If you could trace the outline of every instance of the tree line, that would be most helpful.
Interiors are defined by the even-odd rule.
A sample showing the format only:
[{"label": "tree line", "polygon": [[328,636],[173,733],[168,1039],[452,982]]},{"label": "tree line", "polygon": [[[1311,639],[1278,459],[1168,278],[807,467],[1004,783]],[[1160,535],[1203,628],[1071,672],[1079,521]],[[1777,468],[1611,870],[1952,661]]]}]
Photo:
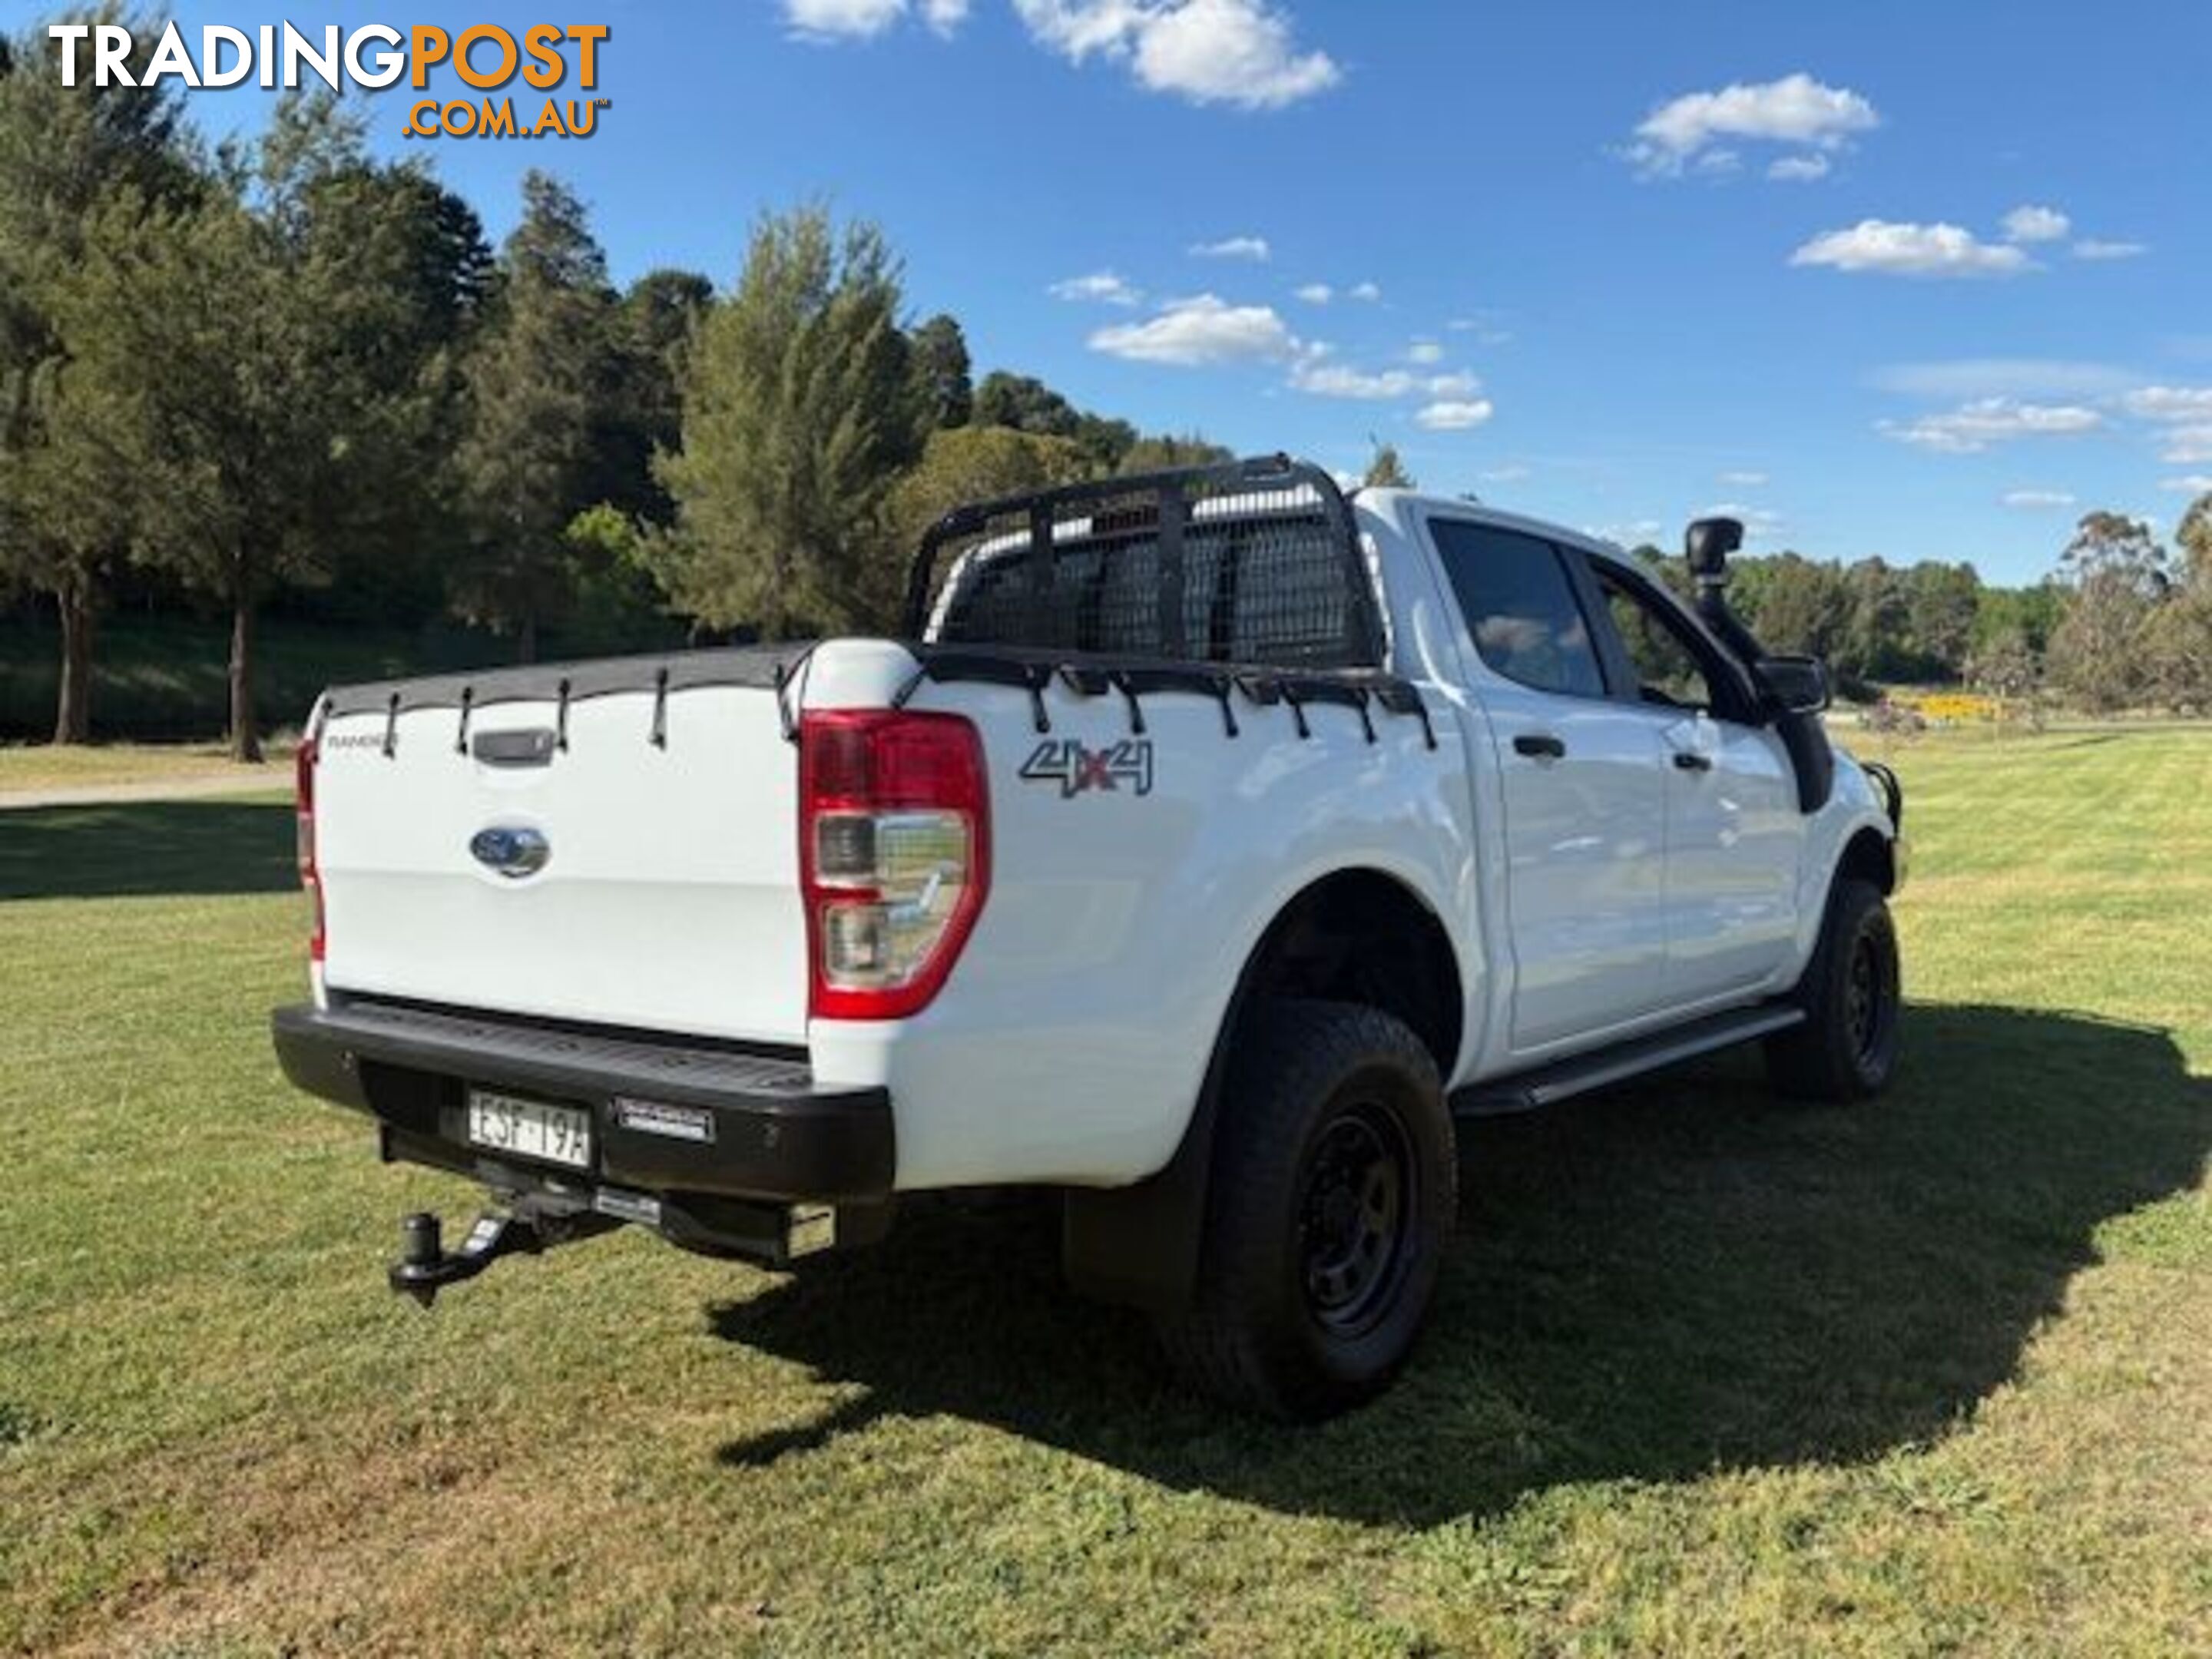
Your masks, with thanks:
[{"label": "tree line", "polygon": [[[550,176],[526,176],[518,225],[495,252],[473,208],[421,164],[372,159],[357,111],[327,97],[288,97],[257,138],[210,146],[167,88],[61,87],[37,31],[0,45],[0,589],[51,605],[60,634],[55,739],[86,741],[100,618],[121,599],[228,615],[230,743],[242,758],[258,755],[256,625],[273,607],[353,623],[453,617],[502,636],[527,660],[549,629],[599,650],[711,634],[772,637],[893,625],[907,557],[930,523],[957,502],[1094,477],[1227,458],[1202,437],[1158,435],[1080,408],[1038,380],[1000,370],[977,378],[957,319],[908,317],[897,257],[878,230],[808,206],[759,221],[733,284],[664,269],[617,288],[580,200]],[[2204,639],[2212,592],[2203,501],[2185,523],[2178,559],[2130,520],[2092,514],[2053,581],[2021,592],[1985,586],[1966,564],[1818,563],[1791,554],[1741,562],[1737,602],[1774,648],[1818,651],[1851,679],[2027,677],[2101,708],[2156,700],[2201,708],[2212,700]],[[1410,483],[1395,450],[1378,445],[1370,482]]]},{"label": "tree line", "polygon": [[234,753],[257,756],[256,623],[272,605],[307,603],[339,619],[411,619],[438,611],[504,635],[526,660],[546,628],[576,627],[607,647],[662,632],[672,612],[692,628],[768,635],[890,624],[908,548],[957,500],[1227,455],[1200,438],[1153,435],[1079,408],[1036,379],[996,371],[976,381],[957,319],[905,318],[899,264],[878,232],[807,207],[761,222],[732,289],[690,270],[659,270],[617,289],[578,198],[550,176],[527,176],[518,226],[495,253],[475,210],[421,165],[372,159],[358,111],[328,97],[288,97],[254,140],[210,147],[166,88],[62,87],[36,31],[0,46],[0,586],[51,603],[61,635],[55,738],[86,741],[100,618],[121,592],[224,611],[230,618],[229,727]]},{"label": "tree line", "polygon": [[[1902,567],[1874,556],[1848,564],[1810,560],[1793,552],[1733,560],[1730,604],[1769,650],[1826,658],[1847,690],[1869,697],[1877,684],[1964,683],[2011,703],[2047,698],[2092,714],[2142,708],[2187,714],[2212,713],[2212,493],[2185,511],[2169,550],[2145,521],[2103,509],[2081,517],[2051,576],[2025,589],[1984,585],[1972,564],[1924,561]],[[1648,545],[1636,550],[1684,592],[1689,580],[1680,564]]]}]

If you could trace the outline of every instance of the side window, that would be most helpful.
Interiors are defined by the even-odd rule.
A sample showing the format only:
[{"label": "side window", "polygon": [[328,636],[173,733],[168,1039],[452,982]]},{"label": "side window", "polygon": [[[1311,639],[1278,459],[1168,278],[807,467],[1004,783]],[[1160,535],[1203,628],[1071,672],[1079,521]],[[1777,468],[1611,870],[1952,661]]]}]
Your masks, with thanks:
[{"label": "side window", "polygon": [[1605,684],[1590,630],[1559,555],[1548,542],[1470,521],[1433,520],[1430,527],[1472,637],[1486,665],[1504,676],[1540,690],[1595,698],[1606,696]]},{"label": "side window", "polygon": [[1607,598],[1608,611],[1637,675],[1641,700],[1652,705],[1712,711],[1717,705],[1711,681],[1678,623],[1648,599],[1600,567],[1596,573]]}]

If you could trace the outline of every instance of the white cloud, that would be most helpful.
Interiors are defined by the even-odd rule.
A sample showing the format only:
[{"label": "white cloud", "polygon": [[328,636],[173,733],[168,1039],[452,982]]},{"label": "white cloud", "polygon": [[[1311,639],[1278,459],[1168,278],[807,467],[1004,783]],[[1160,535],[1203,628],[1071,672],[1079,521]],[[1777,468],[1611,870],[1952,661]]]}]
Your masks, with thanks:
[{"label": "white cloud", "polygon": [[1317,396],[1374,401],[1406,398],[1422,389],[1422,380],[1407,369],[1393,369],[1374,372],[1364,371],[1346,364],[1334,364],[1307,361],[1294,366],[1290,383],[1297,390]]},{"label": "white cloud", "polygon": [[1446,325],[1448,331],[1474,335],[1476,343],[1483,345],[1498,345],[1509,343],[1514,336],[1502,326],[1499,320],[1501,313],[1489,313],[1450,319]]},{"label": "white cloud", "polygon": [[1524,480],[1531,476],[1531,468],[1522,463],[1510,463],[1481,471],[1479,476],[1484,482],[1500,483],[1510,483]]},{"label": "white cloud", "polygon": [[2167,432],[2160,454],[2163,460],[2174,465],[2191,465],[2212,463],[2212,424],[2177,426]]},{"label": "white cloud", "polygon": [[1121,306],[1134,306],[1143,299],[1143,293],[1112,270],[1104,270],[1065,280],[1051,285],[1048,291],[1054,298],[1076,301],[1094,301]]},{"label": "white cloud", "polygon": [[2104,428],[2106,419],[2097,410],[2081,406],[2027,404],[2004,398],[1989,398],[1973,401],[1946,413],[1927,416],[1908,422],[1881,421],[1876,428],[1884,435],[1936,453],[1955,454],[1983,453],[1994,445],[2025,437],[2075,435]]},{"label": "white cloud", "polygon": [[1187,252],[1194,258],[1231,259],[1264,263],[1272,258],[1271,246],[1265,238],[1255,235],[1236,235],[1209,242],[1193,245]]},{"label": "white cloud", "polygon": [[900,20],[908,11],[909,0],[783,0],[784,15],[793,32],[804,38],[819,40],[870,38],[884,31]]},{"label": "white cloud", "polygon": [[1464,401],[1480,390],[1479,377],[1464,372],[1450,372],[1426,376],[1401,367],[1369,372],[1347,364],[1325,362],[1328,348],[1309,344],[1292,369],[1289,381],[1292,388],[1311,395],[1368,401],[1383,401],[1419,395],[1437,400]]},{"label": "white cloud", "polygon": [[1148,321],[1113,325],[1093,332],[1087,342],[1093,349],[1127,360],[1188,367],[1244,362],[1279,360],[1292,354],[1297,344],[1280,317],[1268,306],[1232,306],[1212,293],[1170,302]]},{"label": "white cloud", "polygon": [[1723,471],[1717,476],[1717,481],[1723,485],[1737,488],[1759,488],[1769,483],[1769,475],[1764,471],[1740,470]]},{"label": "white cloud", "polygon": [[[1734,157],[1719,144],[1723,140],[1790,143],[1820,152],[1841,149],[1853,134],[1878,126],[1881,118],[1870,102],[1855,91],[1827,86],[1801,71],[1773,82],[1755,84],[1735,83],[1717,91],[1686,94],[1657,107],[1638,125],[1625,154],[1647,176],[1676,177],[1717,149]],[[1777,177],[1806,177],[1813,174],[1777,173]]]},{"label": "white cloud", "polygon": [[2212,386],[2193,387],[2153,386],[2133,390],[2124,398],[2123,404],[2129,412],[2142,418],[2157,421],[2212,421]]},{"label": "white cloud", "polygon": [[1827,176],[1832,168],[1832,159],[1826,153],[1812,152],[1781,157],[1771,163],[1766,170],[1767,178],[1777,181],[1806,182],[1816,181]]},{"label": "white cloud", "polygon": [[2161,480],[2160,488],[2165,490],[2191,495],[2212,494],[2212,474],[2194,474]]},{"label": "white cloud", "polygon": [[1315,283],[1304,285],[1294,290],[1295,297],[1307,303],[1318,306],[1328,304],[1334,296],[1334,291],[1330,284],[1324,283]]},{"label": "white cloud", "polygon": [[2115,392],[2139,381],[2139,376],[2121,367],[2093,362],[2032,358],[1971,358],[1890,364],[1877,369],[1867,378],[1875,388],[1918,397],[1964,399],[1997,396],[2024,398],[2100,396]]},{"label": "white cloud", "polygon": [[931,30],[948,39],[966,19],[969,8],[969,0],[921,0],[921,9],[924,19]]},{"label": "white cloud", "polygon": [[2020,489],[2005,492],[2001,498],[2002,504],[2008,507],[2029,510],[2063,508],[2075,505],[2077,498],[2073,493],[2061,490],[2037,489]]},{"label": "white cloud", "polygon": [[1079,64],[1094,53],[1128,65],[1139,83],[1150,90],[1179,95],[1196,104],[1224,103],[1247,109],[1278,108],[1328,89],[1341,79],[1341,70],[1325,52],[1298,49],[1289,17],[1260,0],[1014,0],[1017,13],[1038,42]]},{"label": "white cloud", "polygon": [[2118,261],[2138,257],[2148,252],[2148,245],[2136,241],[2083,239],[2075,241],[2071,247],[2072,257],[2084,261]]},{"label": "white cloud", "polygon": [[2006,240],[2019,244],[2041,243],[2063,240],[2070,233],[2071,221],[2065,213],[2045,205],[2023,204],[2007,213],[2002,222]]},{"label": "white cloud", "polygon": [[2012,275],[2028,267],[2030,261],[2020,247],[1981,242],[1969,231],[1947,223],[1921,224],[1867,219],[1852,228],[1828,232],[1812,239],[1796,250],[1789,262],[1794,266],[1827,266],[1841,270],[1923,277],[1972,277]]},{"label": "white cloud", "polygon": [[1489,399],[1441,399],[1425,405],[1413,417],[1418,425],[1432,431],[1455,431],[1469,429],[1487,422],[1495,411]]},{"label": "white cloud", "polygon": [[1347,290],[1348,297],[1354,300],[1367,302],[1379,301],[1382,296],[1382,292],[1378,283],[1370,279],[1356,284]]},{"label": "white cloud", "polygon": [[1408,362],[1420,365],[1433,365],[1441,362],[1444,355],[1443,348],[1439,343],[1425,340],[1416,340],[1408,348],[1406,354]]}]

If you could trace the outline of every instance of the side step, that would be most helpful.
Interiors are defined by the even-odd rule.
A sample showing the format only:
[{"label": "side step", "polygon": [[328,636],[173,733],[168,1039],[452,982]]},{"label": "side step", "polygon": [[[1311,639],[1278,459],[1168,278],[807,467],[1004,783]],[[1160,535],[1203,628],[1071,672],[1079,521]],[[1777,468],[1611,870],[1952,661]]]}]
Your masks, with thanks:
[{"label": "side step", "polygon": [[1449,1102],[1455,1117],[1479,1117],[1530,1111],[1714,1051],[1787,1030],[1804,1022],[1804,1011],[1793,1005],[1769,1004],[1707,1016],[1694,1022],[1504,1077],[1474,1084],[1454,1092]]}]

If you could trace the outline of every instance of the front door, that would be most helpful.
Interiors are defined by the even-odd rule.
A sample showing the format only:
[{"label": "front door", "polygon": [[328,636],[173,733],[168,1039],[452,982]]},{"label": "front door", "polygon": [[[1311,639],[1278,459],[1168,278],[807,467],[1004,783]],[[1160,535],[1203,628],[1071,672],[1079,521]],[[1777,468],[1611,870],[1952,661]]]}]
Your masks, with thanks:
[{"label": "front door", "polygon": [[1595,558],[1591,565],[1606,602],[1605,626],[1625,656],[1635,679],[1634,711],[1662,750],[1666,799],[1667,888],[1666,982],[1670,1003],[1680,1006],[1723,1000],[1758,990],[1779,972],[1795,948],[1797,882],[1804,824],[1788,753],[1771,726],[1753,723],[1723,659],[1668,599],[1638,574]]}]

